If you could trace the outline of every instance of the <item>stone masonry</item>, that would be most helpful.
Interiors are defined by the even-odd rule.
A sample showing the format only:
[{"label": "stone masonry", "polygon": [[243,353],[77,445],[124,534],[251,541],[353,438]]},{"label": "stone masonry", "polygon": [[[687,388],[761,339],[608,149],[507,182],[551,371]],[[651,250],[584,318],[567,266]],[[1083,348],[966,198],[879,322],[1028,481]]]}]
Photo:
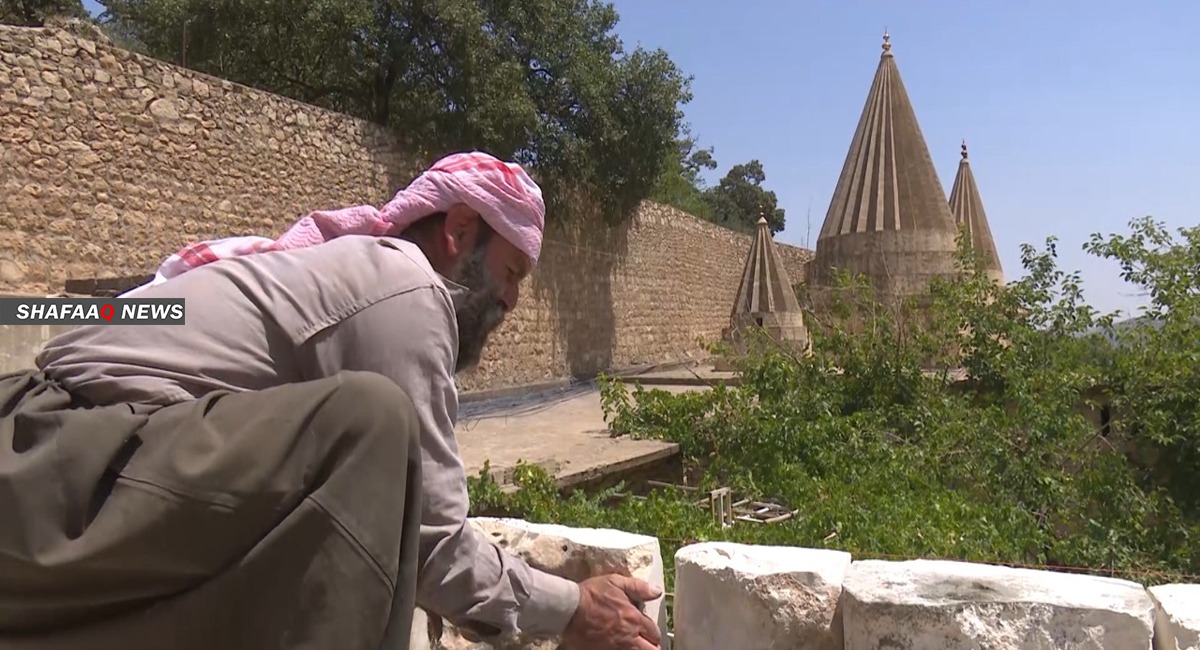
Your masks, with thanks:
[{"label": "stone masonry", "polygon": [[[310,210],[368,203],[380,206],[419,171],[426,157],[404,156],[386,131],[374,125],[87,40],[57,29],[0,28],[0,293],[61,291],[68,278],[130,276],[151,272],[166,255],[194,240],[251,234],[276,235]],[[495,336],[479,369],[461,380],[464,389],[492,388],[591,374],[604,369],[679,360],[699,353],[698,339],[716,340],[729,320],[729,308],[751,239],[669,208],[647,202],[631,222],[619,228],[550,228],[539,268],[524,286],[521,304]],[[809,251],[778,244],[792,282],[802,282]],[[15,355],[12,365],[29,363]]]},{"label": "stone masonry", "polygon": [[[664,586],[664,570],[660,544],[658,538],[608,529],[590,529],[533,523],[515,519],[474,518],[470,522],[495,545],[522,558],[533,567],[577,582],[596,575],[613,573],[630,576],[646,582],[662,590]],[[417,608],[410,644],[410,650],[554,650],[560,647],[558,639],[506,638],[488,643],[438,617]],[[667,627],[666,611],[661,597],[643,604],[643,610],[665,634]],[[671,646],[667,643],[662,645],[662,650],[671,650]]]},{"label": "stone masonry", "polygon": [[154,269],[163,257],[194,239],[278,232],[307,211],[365,201],[382,202],[413,167],[399,154],[386,132],[372,125],[76,37],[64,31],[0,26],[0,267],[0,290],[61,289],[65,278],[125,275]]},{"label": "stone masonry", "polygon": [[[586,376],[601,370],[701,357],[698,341],[716,341],[729,323],[731,307],[751,238],[697,219],[670,207],[646,202],[630,224],[620,229],[597,228],[571,233],[551,228],[535,273],[524,287],[519,306],[494,336],[478,369],[461,382],[467,389],[531,383],[567,376]],[[809,251],[787,246],[776,246],[793,282],[801,283]]]},{"label": "stone masonry", "polygon": [[[1200,626],[1200,586],[1184,584],[1145,587],[1138,583],[1096,576],[963,562],[918,560],[904,561],[854,560],[849,553],[833,550],[702,541],[679,548],[674,557],[673,622],[663,650],[805,649],[856,650],[1195,650]],[[632,575],[657,586],[663,584],[663,560],[658,539],[614,530],[574,528],[512,520],[473,519],[497,543],[544,570],[575,580],[611,572]],[[466,640],[441,620],[418,609],[413,648],[444,650],[502,650],[556,648],[558,643],[506,638],[494,643]],[[657,603],[646,603],[646,613],[665,630],[668,624]]]}]

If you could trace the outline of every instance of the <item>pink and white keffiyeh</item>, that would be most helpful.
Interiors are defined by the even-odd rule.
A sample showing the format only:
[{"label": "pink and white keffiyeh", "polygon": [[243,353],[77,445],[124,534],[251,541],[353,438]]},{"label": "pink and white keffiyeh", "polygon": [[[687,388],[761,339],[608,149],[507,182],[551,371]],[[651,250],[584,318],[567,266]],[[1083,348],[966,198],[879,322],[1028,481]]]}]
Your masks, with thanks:
[{"label": "pink and white keffiyeh", "polygon": [[540,253],[544,228],[545,208],[540,188],[519,165],[503,161],[483,152],[455,153],[439,160],[380,209],[365,205],[330,211],[316,211],[301,219],[277,239],[254,236],[235,237],[194,243],[182,249],[163,262],[152,281],[137,289],[158,284],[192,269],[224,258],[270,251],[289,250],[320,244],[342,235],[395,235],[420,219],[462,203],[477,211],[495,231],[536,262]]}]

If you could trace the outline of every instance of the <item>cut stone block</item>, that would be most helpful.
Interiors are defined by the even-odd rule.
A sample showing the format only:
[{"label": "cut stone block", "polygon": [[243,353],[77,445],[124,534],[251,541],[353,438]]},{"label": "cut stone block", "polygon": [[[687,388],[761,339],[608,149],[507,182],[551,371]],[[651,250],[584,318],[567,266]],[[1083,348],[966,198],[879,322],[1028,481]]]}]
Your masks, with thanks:
[{"label": "cut stone block", "polygon": [[843,646],[839,602],[844,577],[851,563],[851,554],[841,551],[711,542],[691,545],[680,549],[675,556],[674,630],[676,647],[688,650],[766,650],[785,649],[840,650]]},{"label": "cut stone block", "polygon": [[411,627],[410,639],[408,650],[432,650],[429,628],[429,616],[422,608],[418,607],[414,610],[414,615]]},{"label": "cut stone block", "polygon": [[[614,530],[577,528],[547,524],[536,524],[514,519],[472,518],[470,523],[485,534],[494,544],[522,558],[532,567],[579,582],[594,576],[614,573],[635,577],[663,590],[664,576],[660,544],[657,538]],[[551,650],[558,648],[558,640],[516,638],[490,643],[479,641],[436,616],[419,611],[414,621],[411,647],[415,649],[448,650]],[[666,613],[661,597],[645,604],[645,612],[653,620],[658,621],[660,632],[663,636],[662,650],[670,650],[670,643],[666,636]]]},{"label": "cut stone block", "polygon": [[1154,646],[1154,650],[1200,650],[1200,585],[1190,584],[1172,584],[1152,587],[1148,590],[1157,605]]},{"label": "cut stone block", "polygon": [[906,562],[862,561],[853,564],[843,585],[845,645],[846,650],[921,650],[971,648],[1041,650],[1150,650],[1155,606],[1142,585],[1117,579],[959,562],[915,560]]}]

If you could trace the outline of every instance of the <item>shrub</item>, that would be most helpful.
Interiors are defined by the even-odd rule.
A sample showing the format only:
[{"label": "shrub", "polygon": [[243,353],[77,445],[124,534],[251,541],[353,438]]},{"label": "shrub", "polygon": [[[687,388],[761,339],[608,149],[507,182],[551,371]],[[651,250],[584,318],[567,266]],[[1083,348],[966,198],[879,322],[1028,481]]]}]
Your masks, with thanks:
[{"label": "shrub", "polygon": [[[681,493],[655,492],[642,499],[615,499],[616,490],[562,499],[546,473],[522,467],[516,495],[503,495],[484,479],[471,480],[472,498],[520,517],[571,525],[613,527],[660,537],[666,558],[682,543],[712,539],[844,549],[860,557],[930,557],[1108,573],[1154,584],[1200,570],[1191,542],[1200,532],[1200,441],[1196,399],[1200,392],[1200,229],[1181,229],[1182,242],[1150,218],[1134,222],[1130,236],[1093,237],[1086,250],[1121,265],[1125,278],[1150,298],[1142,320],[1117,322],[1116,315],[1100,315],[1084,302],[1080,278],[1057,269],[1055,240],[1039,250],[1023,247],[1024,277],[1002,288],[987,280],[962,242],[960,276],[931,284],[928,293],[906,303],[880,303],[866,288],[846,278],[828,312],[812,315],[813,353],[803,356],[758,337],[745,355],[733,360],[743,378],[739,385],[677,395],[601,378],[600,386],[606,419],[615,434],[679,442],[689,472],[700,487],[729,486],[739,493],[796,508],[795,518],[773,525],[738,524],[723,530]],[[1104,427],[1088,416],[1099,402],[1106,405]]]}]

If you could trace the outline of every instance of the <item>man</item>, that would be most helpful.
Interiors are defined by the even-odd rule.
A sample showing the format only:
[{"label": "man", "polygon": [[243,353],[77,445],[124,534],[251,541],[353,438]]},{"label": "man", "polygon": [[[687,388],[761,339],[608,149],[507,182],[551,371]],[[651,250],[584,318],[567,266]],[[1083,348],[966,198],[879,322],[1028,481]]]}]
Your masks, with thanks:
[{"label": "man", "polygon": [[480,153],[455,154],[438,162],[380,210],[365,206],[308,215],[277,240],[236,238],[192,245],[165,261],[154,281],[126,295],[186,299],[186,326],[84,326],[49,341],[32,371],[0,378],[0,637],[4,648],[406,648],[414,603],[480,634],[563,635],[565,648],[649,650],[660,642],[657,627],[636,605],[661,596],[659,590],[631,578],[603,575],[578,584],[537,571],[491,544],[467,524],[466,482],[453,431],[458,400],[452,375],[477,363],[488,335],[517,304],[519,284],[538,260],[545,212],[539,188],[520,167]]}]

